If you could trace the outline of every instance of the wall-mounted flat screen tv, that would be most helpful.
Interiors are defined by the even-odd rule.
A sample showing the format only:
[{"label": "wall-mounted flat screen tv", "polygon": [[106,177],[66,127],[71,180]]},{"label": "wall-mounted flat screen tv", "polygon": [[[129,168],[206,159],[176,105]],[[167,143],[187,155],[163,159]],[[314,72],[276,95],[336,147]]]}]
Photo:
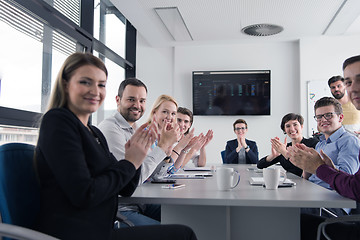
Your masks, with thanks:
[{"label": "wall-mounted flat screen tv", "polygon": [[271,70],[240,70],[238,71],[193,71],[192,75],[193,81],[193,111],[194,115],[270,115],[270,86]]}]

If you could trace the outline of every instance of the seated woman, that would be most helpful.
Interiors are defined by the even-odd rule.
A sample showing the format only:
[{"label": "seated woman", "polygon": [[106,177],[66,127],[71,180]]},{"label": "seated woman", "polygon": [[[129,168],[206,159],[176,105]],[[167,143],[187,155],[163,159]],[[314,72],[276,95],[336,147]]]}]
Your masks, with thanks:
[{"label": "seated woman", "polygon": [[149,148],[155,140],[156,136],[153,125],[142,124],[125,146],[125,160],[119,161],[110,153],[104,135],[94,126],[89,123],[89,118],[91,114],[98,110],[106,95],[107,69],[101,60],[88,53],[75,53],[68,57],[64,63],[57,77],[50,100],[49,109],[42,118],[35,155],[35,162],[41,186],[41,207],[36,226],[37,230],[64,240],[81,239],[93,240],[104,239],[167,239],[176,237],[178,239],[196,239],[191,229],[178,225],[167,225],[149,226],[118,229],[113,229],[117,208],[118,195],[131,196],[138,184],[141,166]]},{"label": "seated woman", "polygon": [[159,132],[162,132],[165,128],[172,131],[176,131],[178,138],[178,142],[170,149],[171,154],[156,168],[151,177],[154,179],[162,178],[165,174],[172,174],[178,171],[181,167],[186,155],[199,138],[200,137],[194,137],[194,129],[191,130],[187,135],[183,135],[181,131],[179,126],[176,121],[177,109],[178,106],[176,101],[173,97],[166,95],[161,95],[154,103],[149,116],[148,123],[150,124],[155,122]]},{"label": "seated woman", "polygon": [[288,171],[298,176],[301,176],[303,171],[299,168],[295,166],[288,160],[287,153],[287,147],[294,145],[297,143],[302,143],[309,147],[313,148],[317,145],[318,140],[314,138],[304,138],[302,134],[303,128],[303,124],[304,120],[302,116],[294,113],[289,113],[282,118],[281,124],[281,128],[285,134],[291,138],[291,142],[286,145],[286,137],[285,139],[285,143],[280,142],[278,137],[271,139],[272,148],[271,146],[271,154],[263,158],[258,162],[257,167],[261,169],[265,168],[277,163],[280,163],[283,168]]},{"label": "seated woman", "polygon": [[[212,140],[213,136],[213,132],[212,130],[208,130],[207,134],[205,136],[202,132],[199,136],[199,138],[194,145],[186,155],[183,163],[181,167],[183,168],[187,163],[191,160],[194,166],[197,167],[204,167],[206,164],[206,152],[205,148],[210,141]],[[186,136],[189,132],[193,122],[193,113],[188,109],[183,107],[179,107],[177,110],[177,123],[179,124],[180,130]]]},{"label": "seated woman", "polygon": [[238,119],[233,123],[234,133],[236,134],[237,138],[227,142],[225,153],[224,164],[256,164],[258,161],[258,149],[255,141],[253,141],[246,139],[246,135],[248,128],[246,121],[242,119]]}]

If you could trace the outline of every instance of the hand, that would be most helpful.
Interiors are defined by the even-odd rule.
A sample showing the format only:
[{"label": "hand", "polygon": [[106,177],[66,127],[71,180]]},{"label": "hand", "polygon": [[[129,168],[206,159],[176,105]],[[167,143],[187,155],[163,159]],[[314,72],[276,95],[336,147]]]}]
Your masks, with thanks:
[{"label": "hand", "polygon": [[194,128],[190,130],[190,131],[187,135],[183,135],[183,136],[178,143],[175,148],[179,150],[180,151],[184,149],[188,144],[193,137],[194,135]]},{"label": "hand", "polygon": [[180,129],[178,125],[179,124],[166,123],[162,129],[160,134],[160,138],[158,144],[159,147],[168,155],[170,154],[173,144],[175,144],[178,140],[180,133]]},{"label": "hand", "polygon": [[360,131],[354,131],[355,135],[359,138],[360,138]]},{"label": "hand", "polygon": [[205,148],[208,143],[213,139],[213,132],[212,130],[208,130],[207,134],[205,136],[205,142],[201,148]]},{"label": "hand", "polygon": [[274,137],[276,138],[271,139],[272,149],[273,147],[276,151],[277,152],[281,154],[286,158],[288,158],[287,153],[286,146],[287,142],[286,137],[285,137],[284,143],[281,143],[279,138],[278,137]]},{"label": "hand", "polygon": [[318,167],[321,165],[325,164],[324,160],[322,159],[320,155],[315,149],[306,147],[304,144],[297,144],[294,146],[288,147],[288,152],[290,156],[290,161],[296,166],[302,169],[306,172],[310,173],[315,174]]},{"label": "hand", "polygon": [[149,148],[154,142],[156,138],[156,134],[155,133],[153,124],[152,123],[149,127],[146,123],[139,127],[131,138],[125,145],[125,159],[132,163],[135,167],[137,169],[140,167],[147,154]]},{"label": "hand", "polygon": [[[199,140],[197,141],[192,145],[191,150],[194,151],[194,152],[199,150],[205,142],[206,139],[204,135],[203,134],[202,132],[200,135],[196,137]],[[194,136],[193,140],[195,138]],[[189,144],[191,141],[190,139],[190,141]]]},{"label": "hand", "polygon": [[266,157],[266,161],[270,162],[274,159],[280,155],[280,153],[279,153],[275,150],[273,146],[271,146],[271,154]]},{"label": "hand", "polygon": [[245,137],[241,137],[240,140],[241,146],[245,148],[247,145],[245,139]]},{"label": "hand", "polygon": [[245,137],[239,137],[241,138],[237,138],[238,143],[238,147],[236,148],[236,152],[239,152],[241,148],[245,147],[244,148],[247,146],[245,141]]},{"label": "hand", "polygon": [[201,145],[204,143],[205,139],[203,135],[202,136],[198,136],[191,138],[191,139],[184,149],[182,150],[186,152],[191,149],[198,143],[200,142],[200,146]]}]

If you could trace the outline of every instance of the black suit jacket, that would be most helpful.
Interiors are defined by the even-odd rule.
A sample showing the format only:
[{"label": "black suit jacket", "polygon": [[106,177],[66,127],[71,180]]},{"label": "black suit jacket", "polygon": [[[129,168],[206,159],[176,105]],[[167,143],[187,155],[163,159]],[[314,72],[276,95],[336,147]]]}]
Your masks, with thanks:
[{"label": "black suit jacket", "polygon": [[41,184],[41,209],[38,220],[37,230],[62,239],[97,239],[109,239],[112,230],[118,203],[118,194],[125,196],[130,196],[136,188],[139,179],[140,169],[136,170],[133,164],[127,161],[117,161],[109,151],[106,140],[101,132],[95,127],[90,125],[92,134],[72,112],[65,108],[52,109],[44,115],[40,129],[38,143],[36,147],[36,164]]},{"label": "black suit jacket", "polygon": [[[238,154],[236,151],[237,146],[238,148],[238,144],[237,139],[234,139],[227,142],[225,153],[224,165],[225,164],[238,164]],[[256,164],[258,161],[258,149],[255,141],[250,141],[252,140],[245,139],[246,144],[251,148],[248,152],[245,152],[246,158],[246,163],[249,164]]]}]

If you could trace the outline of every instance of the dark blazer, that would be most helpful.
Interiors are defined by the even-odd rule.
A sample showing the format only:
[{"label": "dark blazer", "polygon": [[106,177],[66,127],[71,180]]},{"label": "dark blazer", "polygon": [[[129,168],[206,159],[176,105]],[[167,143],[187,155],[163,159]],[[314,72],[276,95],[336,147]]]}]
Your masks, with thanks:
[{"label": "dark blazer", "polygon": [[[225,153],[225,158],[223,162],[225,164],[238,164],[238,154],[236,151],[237,146],[238,148],[238,143],[237,139],[235,139],[227,142]],[[256,164],[258,161],[258,149],[255,141],[250,141],[252,140],[245,139],[246,144],[251,148],[248,152],[245,152],[246,158],[246,163],[249,164]]]},{"label": "dark blazer", "polygon": [[[279,156],[275,158],[271,161],[270,162],[266,161],[266,156],[264,157],[258,162],[257,167],[260,169],[266,168],[270,166],[279,162],[283,168],[287,171],[292,173],[298,176],[302,175],[303,170],[299,168],[294,165],[282,155],[279,155]],[[308,138],[303,138],[301,142],[302,143],[307,146],[312,148],[316,148],[315,147],[318,142],[318,139],[312,138],[306,139]],[[287,144],[287,147],[292,146],[291,142]]]},{"label": "dark blazer", "polygon": [[102,133],[96,127],[89,125],[92,130],[92,134],[72,112],[65,108],[49,110],[43,117],[40,129],[35,160],[38,173],[41,184],[41,208],[36,229],[45,233],[64,240],[74,239],[109,239],[113,227],[118,201],[118,194],[129,197],[137,187],[140,171],[140,167],[137,171],[133,164],[128,161],[117,161],[109,151],[107,143]]}]

